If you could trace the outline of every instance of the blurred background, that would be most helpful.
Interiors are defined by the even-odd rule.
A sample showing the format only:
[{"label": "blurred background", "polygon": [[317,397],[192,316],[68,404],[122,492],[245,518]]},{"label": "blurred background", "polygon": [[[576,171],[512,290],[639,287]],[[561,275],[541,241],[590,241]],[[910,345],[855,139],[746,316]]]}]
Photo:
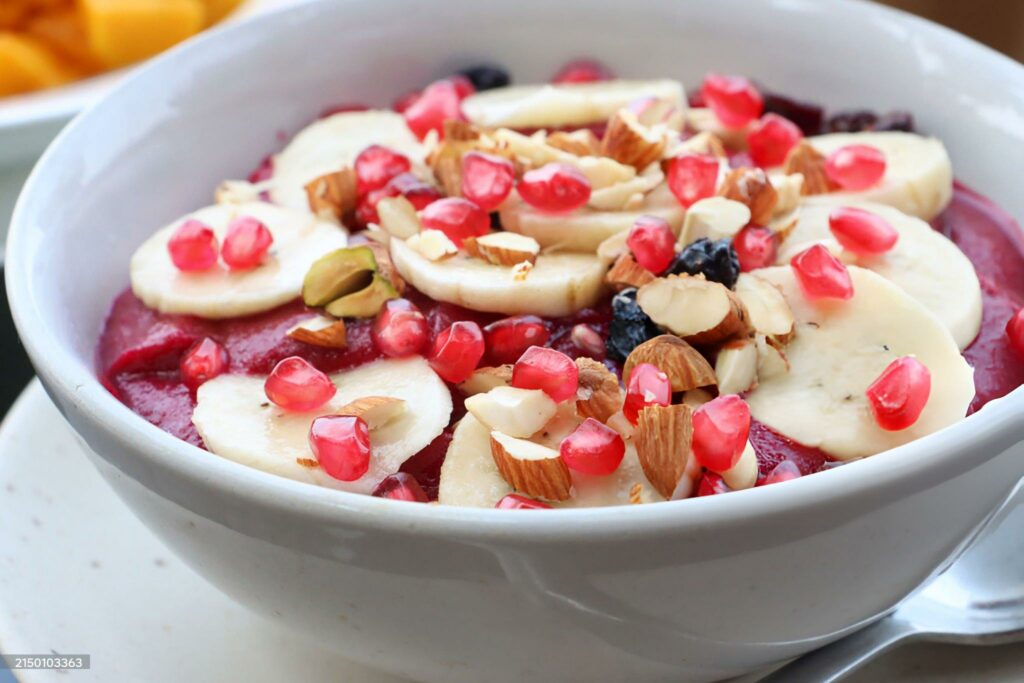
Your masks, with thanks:
[{"label": "blurred background", "polygon": [[[50,117],[52,126],[43,133],[49,136],[64,123],[66,115],[99,94],[129,66],[222,21],[232,21],[286,4],[292,0],[166,0],[137,3],[148,10],[135,13],[133,0],[0,0],[0,137],[7,125],[9,132],[26,111]],[[887,0],[885,4],[928,18],[972,37],[1020,61],[1024,61],[1024,0]],[[4,414],[33,374],[12,326],[5,293],[0,284],[0,415]],[[17,146],[26,137],[18,131],[0,141],[0,235],[5,234],[10,209],[19,187],[39,150],[28,149],[15,158],[10,145]]]}]

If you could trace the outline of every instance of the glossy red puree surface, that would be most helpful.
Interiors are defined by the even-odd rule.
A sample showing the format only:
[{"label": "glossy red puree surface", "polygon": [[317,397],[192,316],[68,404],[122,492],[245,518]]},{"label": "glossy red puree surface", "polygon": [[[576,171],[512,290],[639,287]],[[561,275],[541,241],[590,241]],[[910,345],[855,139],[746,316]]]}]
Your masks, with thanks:
[{"label": "glossy red puree surface", "polygon": [[[301,355],[323,371],[331,372],[362,364],[381,357],[370,339],[371,320],[348,322],[349,348],[341,350],[317,348],[288,339],[285,331],[312,313],[299,300],[259,315],[218,321],[204,320],[189,316],[165,315],[149,310],[128,290],[115,300],[98,345],[98,364],[103,382],[133,411],[170,433],[198,446],[203,445],[190,420],[195,401],[179,377],[178,366],[181,355],[194,343],[207,335],[222,344],[229,354],[229,373],[267,374],[279,360],[292,355]],[[1004,332],[1005,323],[1024,302],[1024,239],[1013,219],[981,196],[957,184],[952,205],[935,221],[935,227],[951,238],[974,263],[983,287],[984,315],[980,336],[964,353],[974,368],[977,394],[970,412],[1024,384],[1024,362],[1009,347]],[[755,422],[750,439],[758,455],[762,477],[783,460],[792,460],[805,475],[831,466],[824,453],[789,440]],[[411,289],[406,295],[425,312],[433,335],[456,320],[473,320],[483,325],[501,317],[432,301]],[[452,434],[449,429],[402,467],[415,476],[432,497],[436,497],[438,472]],[[588,324],[605,337],[610,313],[607,306],[595,310],[587,309],[567,319],[551,321],[551,346],[576,357],[582,353],[570,340],[570,329],[579,322]],[[456,405],[452,423],[464,414],[461,398],[453,391]]]}]

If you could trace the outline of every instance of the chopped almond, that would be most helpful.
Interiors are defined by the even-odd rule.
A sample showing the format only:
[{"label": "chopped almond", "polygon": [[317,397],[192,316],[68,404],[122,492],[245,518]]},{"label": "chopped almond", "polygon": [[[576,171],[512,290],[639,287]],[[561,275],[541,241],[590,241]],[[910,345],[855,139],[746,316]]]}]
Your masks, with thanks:
[{"label": "chopped almond", "polygon": [[602,241],[597,248],[597,254],[599,258],[608,263],[612,263],[622,255],[630,252],[626,242],[630,231],[625,230],[614,234]]},{"label": "chopped almond", "polygon": [[758,355],[758,380],[765,381],[786,374],[790,371],[790,364],[784,351],[771,341],[763,336],[758,335],[756,340]]},{"label": "chopped almond", "polygon": [[469,413],[491,430],[495,430],[512,437],[527,438],[539,432],[555,415],[558,409],[557,404],[543,391],[535,389],[525,389],[508,386],[499,386],[487,392],[477,394],[466,399],[465,406]]},{"label": "chopped almond", "polygon": [[665,149],[666,143],[664,136],[640,124],[635,114],[627,110],[620,110],[608,123],[601,144],[601,154],[624,164],[628,164],[641,171],[654,162],[660,159]]},{"label": "chopped almond", "polygon": [[396,197],[382,198],[376,206],[380,227],[389,234],[400,239],[407,239],[419,233],[422,229],[422,225],[415,208],[409,200],[401,196]]},{"label": "chopped almond", "polygon": [[743,167],[734,169],[727,174],[718,191],[718,195],[746,204],[751,212],[751,221],[757,225],[767,225],[771,219],[779,199],[776,191],[763,169]]},{"label": "chopped almond", "polygon": [[629,287],[640,287],[655,279],[655,275],[638,264],[632,254],[628,252],[622,254],[617,258],[612,267],[605,276],[605,282],[618,291]]},{"label": "chopped almond", "polygon": [[630,504],[642,504],[642,498],[643,486],[638,482],[633,484],[629,491],[629,500]]},{"label": "chopped almond", "polygon": [[547,136],[546,143],[553,147],[577,156],[596,156],[601,154],[601,142],[591,129],[580,129],[572,132],[557,131]]},{"label": "chopped almond", "polygon": [[754,339],[747,338],[729,342],[719,349],[715,365],[715,373],[720,394],[740,394],[750,390],[757,384],[758,351]]},{"label": "chopped almond", "polygon": [[370,431],[378,429],[391,422],[405,411],[406,403],[403,399],[385,396],[368,396],[357,399],[334,411],[334,415],[342,415],[358,417],[365,421]]},{"label": "chopped almond", "polygon": [[676,152],[673,156],[683,153],[688,153],[708,155],[724,159],[728,156],[724,143],[718,136],[709,131],[704,131],[696,134],[681,143],[672,151]]},{"label": "chopped almond", "polygon": [[458,246],[440,230],[427,229],[407,239],[405,244],[430,261],[438,261],[451,257],[458,253]]},{"label": "chopped almond", "polygon": [[463,242],[463,246],[470,255],[484,260],[496,265],[512,266],[524,262],[535,263],[540,251],[540,245],[534,238],[511,232],[495,232],[483,236],[466,238]]},{"label": "chopped almond", "polygon": [[801,142],[790,150],[783,165],[783,172],[788,175],[798,173],[802,175],[804,179],[801,191],[802,195],[814,195],[832,192],[836,188],[829,179],[825,169],[825,156],[815,149],[807,140]]},{"label": "chopped almond", "polygon": [[346,167],[340,170],[320,176],[309,182],[305,186],[309,206],[311,211],[318,216],[340,220],[347,214],[355,209],[358,197],[357,188],[357,180],[355,172],[352,168]]},{"label": "chopped almond", "polygon": [[467,396],[484,393],[496,387],[510,385],[512,374],[512,364],[506,364],[494,367],[479,367],[469,377],[459,385],[460,390]]},{"label": "chopped almond", "polygon": [[674,335],[659,335],[635,347],[626,360],[623,367],[623,381],[628,383],[633,368],[642,363],[652,364],[668,376],[673,392],[679,392],[706,386],[714,386],[717,382],[715,372],[704,356],[685,341]]},{"label": "chopped almond", "polygon": [[347,344],[347,334],[344,320],[321,315],[317,315],[298,323],[286,332],[287,337],[303,343],[328,348],[345,348]]},{"label": "chopped almond", "polygon": [[591,417],[601,422],[605,422],[623,407],[624,396],[618,378],[602,363],[591,358],[581,357],[575,360],[578,371],[578,387],[576,407],[579,416],[584,418]]},{"label": "chopped almond", "polygon": [[669,406],[652,405],[641,409],[638,414],[635,437],[636,451],[642,468],[649,482],[663,497],[670,498],[684,473],[690,454],[692,435],[692,408],[686,404],[668,405]]},{"label": "chopped almond", "polygon": [[664,278],[658,278],[638,290],[637,300],[642,310],[656,323],[692,344],[702,345],[713,344],[724,339],[747,335],[750,330],[747,313],[741,300],[731,291],[719,283],[706,280],[701,276],[671,275]]},{"label": "chopped almond", "polygon": [[296,458],[296,463],[303,467],[310,469],[314,469],[320,467],[319,462],[315,459],[298,457],[300,458]]},{"label": "chopped almond", "polygon": [[389,250],[387,246],[376,241],[372,241],[365,244],[373,252],[377,266],[378,273],[388,280],[400,295],[405,293],[406,283],[391,259]]},{"label": "chopped almond", "polygon": [[569,471],[557,450],[523,439],[512,437],[492,430],[490,438],[491,453],[497,467],[502,476],[516,491],[534,497],[559,501],[569,499],[572,483]]},{"label": "chopped almond", "polygon": [[783,345],[789,342],[795,334],[795,319],[791,308],[781,290],[773,283],[754,274],[744,273],[737,280],[735,294],[743,303],[747,311],[750,324],[756,332],[765,335],[778,345]]},{"label": "chopped almond", "polygon": [[533,263],[529,261],[524,261],[514,265],[512,268],[513,278],[514,281],[525,281],[533,268]]}]

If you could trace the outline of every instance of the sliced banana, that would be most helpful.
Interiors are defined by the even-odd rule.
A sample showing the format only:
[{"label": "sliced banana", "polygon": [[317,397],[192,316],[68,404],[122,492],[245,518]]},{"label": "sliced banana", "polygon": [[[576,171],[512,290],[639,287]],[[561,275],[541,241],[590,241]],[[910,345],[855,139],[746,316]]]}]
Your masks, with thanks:
[{"label": "sliced banana", "polygon": [[[347,235],[337,224],[321,220],[307,211],[299,211],[262,202],[214,205],[189,214],[160,230],[139,247],[131,259],[130,275],[133,292],[148,307],[166,313],[190,314],[206,318],[226,318],[252,314],[274,308],[300,296],[304,276],[313,262],[325,254],[346,245]],[[204,272],[185,272],[178,270],[170,258],[167,245],[175,230],[187,219],[195,219],[209,226],[222,242],[231,220],[242,216],[251,216],[263,222],[273,235],[274,242],[263,264],[249,271],[230,271],[221,263]]]},{"label": "sliced banana", "polygon": [[[397,471],[403,462],[429,444],[448,424],[452,408],[451,396],[445,384],[421,357],[378,361],[330,376],[338,388],[336,395],[328,404],[315,411],[298,413],[286,411],[268,402],[264,390],[264,376],[222,375],[199,386],[193,421],[207,448],[214,454],[269,473],[330,488],[368,494],[387,476]],[[316,465],[308,440],[309,427],[316,417],[329,414],[354,400],[367,396],[389,396],[404,399],[410,408],[371,433],[372,453],[369,472],[355,482],[335,480]]]},{"label": "sliced banana", "polygon": [[980,328],[982,313],[982,299],[979,281],[972,264],[957,246],[922,220],[885,205],[860,201],[845,201],[830,194],[807,198],[799,211],[797,223],[779,249],[778,264],[785,264],[795,255],[818,241],[832,249],[842,251],[829,229],[829,213],[838,206],[851,206],[878,214],[897,230],[899,238],[894,247],[884,254],[872,257],[859,257],[849,252],[842,252],[843,259],[874,271],[896,284],[931,311],[948,329],[961,349],[965,348],[974,340]]},{"label": "sliced banana", "polygon": [[906,213],[929,221],[936,217],[949,203],[952,197],[953,175],[951,161],[943,143],[937,139],[904,132],[833,133],[807,139],[817,150],[826,155],[843,146],[858,144],[874,147],[882,151],[886,158],[886,172],[880,183],[864,191],[829,193],[830,197],[843,201],[858,200],[871,201],[892,206]]},{"label": "sliced banana", "polygon": [[[456,428],[441,471],[439,490],[439,504],[490,508],[513,490],[499,472],[490,451],[490,430],[470,414],[466,414]],[[628,444],[625,456],[617,471],[606,477],[583,475],[573,471],[573,492],[569,500],[552,504],[558,507],[589,507],[630,504],[631,491],[636,484],[641,484],[639,498],[642,503],[665,500],[650,485],[642,471],[634,447]],[[575,426],[576,420],[566,424],[569,428],[551,436],[545,440],[545,445],[557,448],[557,442]]]},{"label": "sliced banana", "polygon": [[603,292],[606,265],[595,256],[580,254],[541,254],[524,278],[515,267],[497,265],[462,254],[440,261],[430,261],[398,239],[391,239],[390,246],[392,259],[401,276],[418,290],[436,300],[456,304],[473,310],[509,314],[530,314],[551,317],[565,316],[596,303]]},{"label": "sliced banana", "polygon": [[357,112],[343,112],[319,120],[300,131],[283,151],[274,156],[270,196],[278,204],[298,209],[309,209],[305,185],[317,177],[352,164],[359,153],[368,146],[377,144],[389,147],[407,156],[416,168],[423,168],[426,149],[409,129],[402,115],[392,111],[372,110]]},{"label": "sliced banana", "polygon": [[502,228],[532,237],[544,248],[578,252],[595,253],[599,245],[606,239],[620,232],[628,231],[639,217],[647,215],[660,217],[668,222],[674,233],[679,234],[686,212],[664,183],[646,195],[638,208],[632,210],[614,211],[601,211],[590,208],[585,208],[566,214],[547,213],[530,206],[514,195],[502,206],[500,213]]},{"label": "sliced banana", "polygon": [[[757,274],[780,287],[790,304],[797,322],[795,338],[784,348],[790,371],[759,378],[758,386],[746,396],[753,417],[783,435],[842,459],[873,455],[937,431],[963,418],[974,395],[973,372],[944,326],[929,311],[894,284],[871,271],[854,266],[849,267],[855,295],[849,301],[812,302],[804,297],[789,266],[760,269]],[[888,432],[876,425],[864,392],[894,358],[913,355],[931,371],[931,395],[918,421],[907,430]]]},{"label": "sliced banana", "polygon": [[687,109],[682,84],[668,79],[644,81],[616,80],[582,84],[554,84],[514,86],[489,90],[475,94],[462,101],[462,111],[472,123],[487,127],[540,128],[578,126],[607,120],[620,109],[641,98],[654,97],[669,102],[681,111]]}]

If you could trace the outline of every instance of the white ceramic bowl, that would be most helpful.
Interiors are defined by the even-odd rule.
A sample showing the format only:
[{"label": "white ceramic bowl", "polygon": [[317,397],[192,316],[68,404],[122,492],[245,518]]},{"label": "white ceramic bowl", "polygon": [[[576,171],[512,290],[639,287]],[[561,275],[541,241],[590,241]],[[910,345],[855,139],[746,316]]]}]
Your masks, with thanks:
[{"label": "white ceramic bowl", "polygon": [[958,35],[902,14],[858,2],[731,0],[697,3],[520,0],[488,3],[324,0],[220,31],[173,51],[141,70],[65,130],[37,167],[17,207],[10,244],[7,281],[16,321],[46,388],[92,452],[97,466],[119,495],[193,568],[238,601],[363,663],[416,678],[435,681],[707,680],[750,670],[828,642],[883,614],[954,555],[1024,472],[1023,390],[949,429],[891,452],[785,484],[714,497],[648,506],[525,513],[415,505],[321,489],[248,469],[182,443],[128,411],[95,381],[92,352],[112,296],[126,286],[129,254],[155,228],[208,200],[218,180],[243,175],[278,144],[278,131],[294,132],[328,104],[356,100],[382,104],[455,68],[487,58],[512,67],[517,81],[543,80],[565,59],[583,54],[602,57],[626,76],[677,76],[692,86],[708,67],[748,74],[780,91],[840,106],[907,107],[950,147],[959,176],[1017,215],[1024,215],[1024,195],[1010,166],[1024,151],[1024,68]]}]

